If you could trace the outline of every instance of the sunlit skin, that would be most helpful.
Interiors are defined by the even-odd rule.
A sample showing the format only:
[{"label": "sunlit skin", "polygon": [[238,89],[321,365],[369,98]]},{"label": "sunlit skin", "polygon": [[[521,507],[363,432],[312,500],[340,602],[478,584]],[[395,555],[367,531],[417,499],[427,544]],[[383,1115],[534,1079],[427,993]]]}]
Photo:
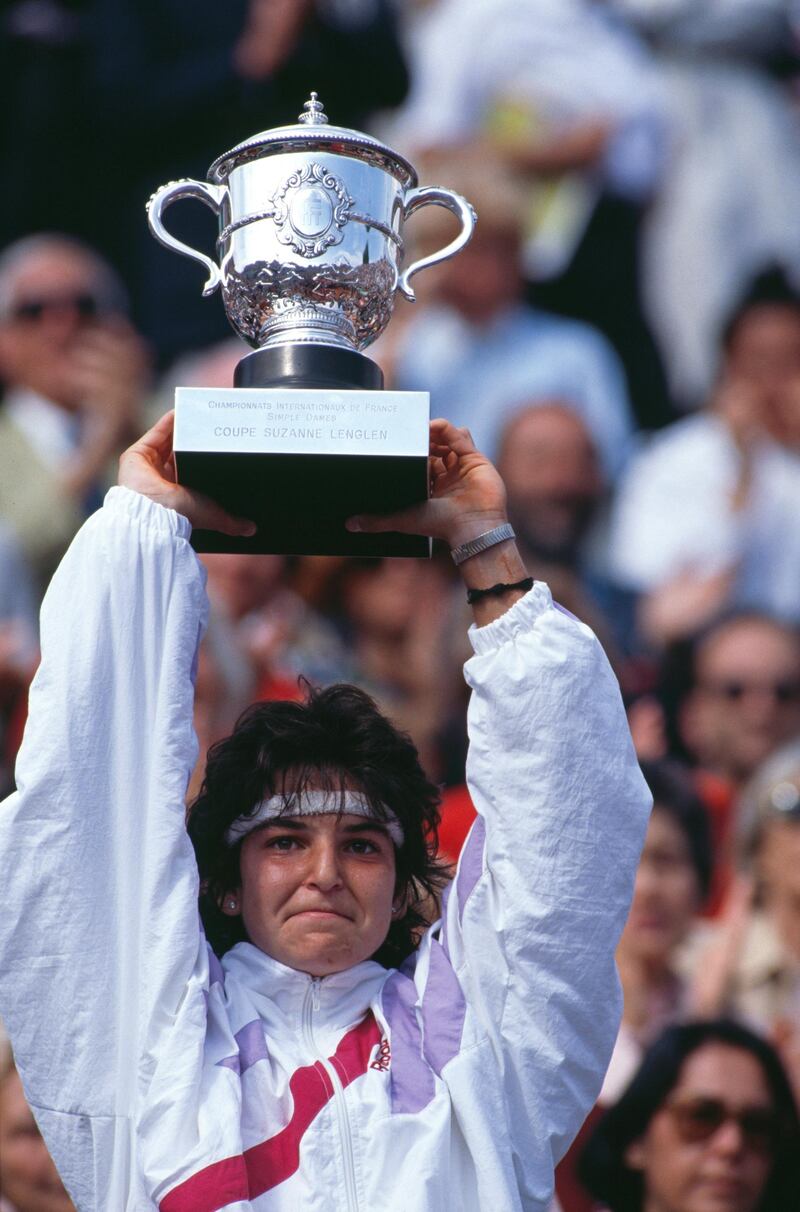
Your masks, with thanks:
[{"label": "sunlit skin", "polygon": [[[436,266],[427,274],[421,297],[439,299],[456,309],[469,321],[479,326],[489,324],[494,317],[518,302],[522,292],[522,280],[519,270],[520,241],[517,231],[484,223],[478,226],[468,245],[458,256]],[[455,233],[449,222],[439,223],[439,216],[430,215],[428,228],[419,241],[420,252],[425,255],[440,249]]]},{"label": "sunlit skin", "polygon": [[[631,1145],[626,1154],[627,1164],[643,1173],[645,1192],[642,1212],[756,1212],[773,1164],[771,1156],[749,1146],[737,1121],[727,1118],[706,1141],[682,1141],[674,1117],[665,1105],[653,1116],[643,1137]],[[686,1100],[701,1097],[721,1100],[727,1109],[736,1114],[746,1109],[772,1109],[771,1097],[759,1062],[748,1052],[726,1044],[710,1041],[696,1050],[686,1060],[669,1100]]]},{"label": "sunlit skin", "polygon": [[283,556],[233,553],[204,553],[202,559],[209,575],[208,584],[209,592],[214,601],[220,603],[231,621],[239,621],[252,612],[263,608],[284,585],[285,561]]},{"label": "sunlit skin", "polygon": [[793,307],[766,302],[751,308],[738,324],[727,355],[727,363],[733,374],[769,392],[784,389],[800,372],[800,311]]},{"label": "sunlit skin", "polygon": [[796,961],[800,961],[800,822],[795,817],[783,821],[779,820],[770,821],[764,831],[758,854],[758,868],[763,888],[764,908],[771,918],[784,946]]},{"label": "sunlit skin", "polygon": [[[78,404],[71,371],[74,351],[87,325],[72,306],[48,307],[39,321],[31,323],[9,317],[0,324],[0,375],[8,382],[23,385],[70,410]],[[29,260],[16,276],[12,293],[12,305],[32,300],[67,299],[72,296],[96,294],[98,287],[97,275],[91,262],[80,250],[65,244],[43,250]]]},{"label": "sunlit skin", "polygon": [[371,957],[384,942],[392,920],[393,905],[399,905],[395,887],[395,857],[393,841],[380,823],[347,813],[280,819],[254,831],[243,840],[240,858],[241,886],[224,894],[222,910],[231,916],[241,913],[250,941],[277,961],[314,977],[323,977],[347,969]]},{"label": "sunlit skin", "polygon": [[669,813],[656,805],[652,813],[637,874],[631,910],[620,943],[620,963],[629,959],[643,965],[654,978],[668,969],[675,948],[684,938],[699,906],[700,889],[685,834]]},{"label": "sunlit skin", "polygon": [[74,1212],[74,1206],[66,1193],[24,1096],[22,1083],[14,1070],[0,1082],[0,1204],[3,1196],[17,1212]]},{"label": "sunlit skin", "polygon": [[536,552],[557,559],[574,557],[600,499],[603,487],[597,456],[591,437],[581,419],[570,406],[553,400],[522,408],[508,424],[503,437],[498,466],[508,492],[509,514],[523,544],[527,543]]},{"label": "sunlit skin", "polygon": [[[681,721],[682,738],[701,765],[737,783],[742,783],[769,754],[800,731],[800,697],[778,702],[771,690],[778,683],[800,683],[800,644],[790,630],[768,620],[741,618],[720,626],[701,646],[697,656],[696,685],[685,705]],[[739,682],[746,690],[738,701],[732,701],[723,694],[725,684]]]}]

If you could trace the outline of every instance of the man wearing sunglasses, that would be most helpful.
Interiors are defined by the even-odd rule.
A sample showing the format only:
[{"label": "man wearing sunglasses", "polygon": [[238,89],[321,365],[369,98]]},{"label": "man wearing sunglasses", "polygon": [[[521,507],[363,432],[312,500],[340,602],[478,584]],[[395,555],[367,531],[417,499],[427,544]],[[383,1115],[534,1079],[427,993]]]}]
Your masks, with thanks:
[{"label": "man wearing sunglasses", "polygon": [[755,611],[730,615],[706,630],[695,643],[692,685],[682,707],[680,722],[682,739],[701,768],[727,783],[736,794],[759,766],[777,748],[800,735],[800,637],[795,627]]},{"label": "man wearing sunglasses", "polygon": [[761,764],[784,745],[800,737],[800,631],[793,625],[756,610],[742,610],[722,616],[695,636],[688,651],[665,666],[664,692],[672,702],[670,713],[676,736],[695,768],[697,787],[711,815],[716,851],[716,870],[711,903],[717,909],[723,901],[733,875],[732,848],[740,795]]},{"label": "man wearing sunglasses", "polygon": [[0,513],[11,522],[40,581],[45,580],[88,511],[97,505],[108,461],[119,453],[133,431],[147,366],[143,345],[126,318],[125,290],[110,267],[90,249],[62,235],[39,235],[20,240],[0,255],[0,375],[4,399],[0,412]]}]

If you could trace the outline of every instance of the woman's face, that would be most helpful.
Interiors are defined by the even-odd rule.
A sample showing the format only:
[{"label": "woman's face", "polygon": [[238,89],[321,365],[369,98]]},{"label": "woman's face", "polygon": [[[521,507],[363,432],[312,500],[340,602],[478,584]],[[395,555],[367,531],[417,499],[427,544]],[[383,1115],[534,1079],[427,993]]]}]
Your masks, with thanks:
[{"label": "woman's face", "polygon": [[684,1062],[677,1083],[663,1106],[655,1113],[644,1136],[630,1146],[625,1158],[629,1166],[642,1172],[645,1190],[643,1212],[756,1212],[772,1167],[771,1127],[773,1111],[772,1100],[760,1064],[749,1052],[726,1044],[711,1041],[698,1048]]},{"label": "woman's face", "polygon": [[348,813],[279,819],[251,833],[243,840],[240,858],[241,886],[223,897],[223,912],[241,914],[250,940],[268,955],[294,969],[319,977],[345,970],[373,955],[384,942],[391,922],[395,887],[395,854],[392,840],[379,822]]},{"label": "woman's face", "polygon": [[634,895],[630,913],[621,941],[621,950],[627,956],[649,965],[667,965],[674,949],[685,937],[699,904],[700,890],[685,833],[669,812],[656,806],[652,813],[636,878]]},{"label": "woman's face", "polygon": [[800,959],[800,821],[793,816],[786,820],[771,820],[765,828],[757,859],[758,870],[763,884],[764,905],[775,926],[779,936],[785,947],[793,956]]},{"label": "woman's face", "polygon": [[0,1196],[5,1196],[19,1212],[74,1212],[74,1207],[63,1186],[25,1098],[21,1081],[14,1071],[0,1083]]}]

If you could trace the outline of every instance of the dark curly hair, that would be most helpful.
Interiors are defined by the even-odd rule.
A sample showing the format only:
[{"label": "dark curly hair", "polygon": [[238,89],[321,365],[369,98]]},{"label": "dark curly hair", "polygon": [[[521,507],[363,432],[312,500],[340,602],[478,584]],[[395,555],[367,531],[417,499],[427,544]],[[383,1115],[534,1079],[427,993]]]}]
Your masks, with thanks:
[{"label": "dark curly hair", "polygon": [[[449,868],[437,858],[440,792],[423,773],[413,741],[385,719],[370,696],[352,685],[340,684],[319,689],[303,684],[305,701],[276,701],[255,703],[242,714],[231,735],[210,748],[202,788],[189,810],[188,829],[200,872],[200,911],[207,938],[218,957],[247,937],[242,918],[226,916],[219,907],[224,892],[239,886],[241,841],[229,847],[224,834],[235,820],[254,811],[261,799],[285,793],[287,802],[309,784],[336,792],[347,786],[366,795],[378,820],[394,815],[404,831],[403,845],[396,849],[396,888],[405,897],[406,913],[391,924],[386,940],[373,958],[388,967],[399,965],[413,950],[449,875]],[[283,787],[286,774],[290,772],[289,791]]]}]

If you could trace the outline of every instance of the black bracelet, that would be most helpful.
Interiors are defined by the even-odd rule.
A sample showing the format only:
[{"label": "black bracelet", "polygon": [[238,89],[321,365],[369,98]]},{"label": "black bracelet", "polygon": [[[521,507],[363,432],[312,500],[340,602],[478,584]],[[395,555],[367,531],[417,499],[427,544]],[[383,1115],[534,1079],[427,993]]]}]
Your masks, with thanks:
[{"label": "black bracelet", "polygon": [[534,577],[527,577],[513,584],[502,583],[498,583],[490,587],[481,589],[469,589],[467,593],[467,598],[468,604],[472,605],[484,598],[490,596],[499,596],[511,590],[521,590],[527,592],[533,587],[534,581]]}]

